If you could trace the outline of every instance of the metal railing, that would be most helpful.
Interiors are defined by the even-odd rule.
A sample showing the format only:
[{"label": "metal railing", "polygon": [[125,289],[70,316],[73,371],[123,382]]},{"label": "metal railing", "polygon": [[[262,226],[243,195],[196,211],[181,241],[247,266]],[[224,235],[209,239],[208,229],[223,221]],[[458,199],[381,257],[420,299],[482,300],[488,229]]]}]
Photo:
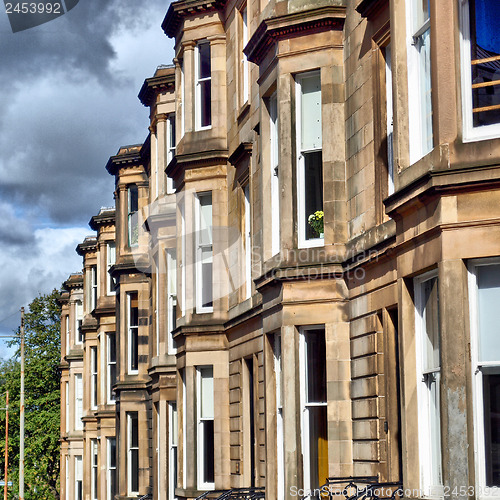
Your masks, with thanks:
[{"label": "metal railing", "polygon": [[216,490],[208,491],[197,497],[196,500],[203,500],[208,498],[212,499],[221,500],[244,500],[261,499],[265,499],[265,487],[253,487],[251,488],[235,488],[228,490]]},{"label": "metal railing", "polygon": [[300,497],[304,500],[311,499],[360,500],[399,500],[403,497],[402,484],[398,482],[380,482],[377,477],[365,476],[367,477],[350,477],[328,478],[326,483],[322,486],[310,492],[306,496]]}]

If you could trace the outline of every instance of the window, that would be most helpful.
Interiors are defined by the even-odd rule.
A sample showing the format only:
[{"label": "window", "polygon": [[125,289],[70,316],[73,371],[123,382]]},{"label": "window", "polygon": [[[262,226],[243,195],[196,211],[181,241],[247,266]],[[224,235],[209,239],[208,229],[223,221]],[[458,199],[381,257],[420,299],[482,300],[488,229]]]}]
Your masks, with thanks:
[{"label": "window", "polygon": [[97,439],[92,439],[91,442],[91,500],[98,500],[98,446]]},{"label": "window", "polygon": [[[175,155],[176,145],[175,114],[170,114],[167,119],[166,124],[166,145],[167,165],[171,162]],[[175,192],[175,189],[173,179],[167,176],[167,188],[166,190],[167,194],[171,194]]]},{"label": "window", "polygon": [[65,348],[66,354],[69,354],[70,346],[70,326],[69,315],[66,315],[64,325],[65,323],[65,334],[66,344]]},{"label": "window", "polygon": [[243,51],[248,42],[248,10],[246,4],[240,12],[241,40],[240,63],[241,87],[241,97],[242,95],[241,104],[243,105],[248,102],[249,94],[249,63],[247,57]]},{"label": "window", "polygon": [[116,287],[115,281],[111,275],[110,272],[111,267],[115,265],[116,259],[116,247],[114,242],[109,242],[107,245],[107,295],[115,295],[115,285]]},{"label": "window", "polygon": [[70,456],[66,455],[65,460],[65,486],[64,484],[65,492],[65,496],[66,500],[70,500],[71,499],[70,486],[70,480],[69,461],[69,457]]},{"label": "window", "polygon": [[325,484],[328,476],[328,450],[327,427],[326,353],[325,332],[324,328],[309,328],[301,330],[300,343],[300,371],[302,418],[302,436],[304,476],[304,489],[311,490],[318,488]]},{"label": "window", "polygon": [[169,459],[168,457],[169,474],[168,500],[175,500],[175,489],[178,483],[177,449],[178,447],[178,427],[177,402],[169,402],[168,405],[169,431],[168,435],[169,445]]},{"label": "window", "polygon": [[245,260],[244,264],[245,268],[245,299],[250,298],[252,290],[252,271],[251,267],[252,263],[251,231],[251,214],[250,191],[250,186],[247,184],[244,188],[244,232],[245,254]]},{"label": "window", "polygon": [[186,311],[186,231],[185,208],[185,197],[180,201],[180,205],[179,207],[180,211],[181,223],[181,264],[180,262],[181,270],[181,313],[184,318]]},{"label": "window", "polygon": [[75,458],[75,500],[83,500],[83,457],[78,454]]},{"label": "window", "polygon": [[91,372],[91,388],[90,386],[91,394],[91,409],[97,409],[98,397],[98,360],[97,347],[90,347],[90,358],[91,364],[90,368]]},{"label": "window", "polygon": [[181,110],[181,137],[183,137],[185,133],[185,82],[184,65],[184,61],[181,59],[179,63],[180,64],[181,80],[181,100],[180,104]]},{"label": "window", "polygon": [[413,164],[433,149],[432,104],[431,65],[430,6],[430,0],[407,0],[408,12],[407,21],[408,43],[407,51],[408,55],[409,112],[410,120],[410,161]]},{"label": "window", "polygon": [[116,369],[116,336],[114,332],[106,334],[107,342],[107,403],[110,404],[115,402],[116,398],[114,393],[113,388],[116,383],[117,378]]},{"label": "window", "polygon": [[183,488],[186,489],[187,485],[187,415],[187,401],[186,378],[186,369],[181,369],[180,373],[182,384],[182,430],[183,442],[182,446],[183,454]]},{"label": "window", "polygon": [[198,489],[214,489],[214,401],[213,368],[210,366],[197,368],[197,453]]},{"label": "window", "polygon": [[69,382],[65,382],[65,426],[66,434],[68,434],[70,430],[70,414],[69,416],[70,408]]},{"label": "window", "polygon": [[129,374],[138,374],[138,292],[132,292],[127,294],[128,324],[128,370]]},{"label": "window", "polygon": [[137,214],[138,210],[138,189],[136,185],[131,185],[128,189],[128,243],[130,247],[137,246],[139,238],[139,223]]},{"label": "window", "polygon": [[195,198],[196,206],[196,305],[196,312],[200,313],[213,312],[213,283],[212,278],[213,266],[212,221],[212,193],[197,194]]},{"label": "window", "polygon": [[271,206],[272,240],[272,256],[276,255],[280,250],[280,209],[279,186],[279,144],[278,139],[279,135],[278,126],[278,107],[277,94],[275,91],[269,100],[270,132],[270,164],[271,170],[270,174],[271,180]]},{"label": "window", "polygon": [[83,343],[83,333],[82,329],[83,315],[83,306],[81,301],[77,300],[75,303],[75,327],[76,343],[79,344]]},{"label": "window", "polygon": [[209,41],[198,42],[196,47],[195,54],[196,61],[195,65],[196,91],[196,126],[197,130],[208,128],[211,126],[211,50]]},{"label": "window", "polygon": [[500,344],[498,340],[498,306],[500,298],[500,264],[498,260],[475,262],[470,271],[471,350],[474,405],[474,419],[476,470],[476,487],[480,493],[477,497],[498,496],[498,490],[492,489],[500,487],[500,430],[498,423],[498,416],[500,412]]},{"label": "window", "polygon": [[167,350],[168,354],[176,354],[176,342],[173,337],[172,333],[176,326],[177,304],[177,279],[176,256],[176,249],[169,249],[166,251],[167,267],[167,315],[168,329]]},{"label": "window", "polygon": [[322,136],[321,105],[321,84],[319,71],[297,76],[297,87],[296,91],[297,101],[296,112],[297,134],[298,171],[297,184],[298,197],[297,201],[298,213],[299,247],[306,247],[322,245],[323,231],[314,229],[308,222],[310,217],[318,211],[323,212]]},{"label": "window", "polygon": [[391,47],[390,43],[385,48],[385,72],[386,104],[386,113],[387,125],[386,129],[387,135],[387,149],[388,195],[394,194],[394,164],[393,133],[393,99],[392,76],[392,57]]},{"label": "window", "polygon": [[464,127],[464,137],[466,140],[494,138],[500,136],[500,36],[500,4],[495,0],[461,0],[462,12],[462,84]]},{"label": "window", "polygon": [[277,484],[278,498],[284,498],[284,449],[283,426],[282,375],[282,360],[281,339],[281,335],[278,333],[274,335],[274,359],[275,381],[276,402],[277,412],[277,451]]},{"label": "window", "polygon": [[115,495],[117,490],[116,485],[117,487],[116,456],[116,438],[112,437],[113,438],[107,438],[107,500],[114,500]]},{"label": "window", "polygon": [[440,409],[440,329],[438,285],[438,280],[436,272],[419,277],[415,281],[417,356],[417,377],[418,385],[417,392],[419,412],[418,417],[420,442],[419,443],[421,488],[426,496],[442,496],[441,438],[440,430],[441,426]]},{"label": "window", "polygon": [[90,269],[90,304],[89,311],[92,311],[97,307],[98,289],[97,266],[93,265]]},{"label": "window", "polygon": [[75,430],[83,430],[83,424],[82,420],[83,414],[83,393],[82,374],[75,374],[75,380],[74,378],[75,386]]},{"label": "window", "polygon": [[127,451],[128,493],[129,495],[138,494],[139,490],[139,440],[138,417],[138,412],[129,412],[127,415]]}]

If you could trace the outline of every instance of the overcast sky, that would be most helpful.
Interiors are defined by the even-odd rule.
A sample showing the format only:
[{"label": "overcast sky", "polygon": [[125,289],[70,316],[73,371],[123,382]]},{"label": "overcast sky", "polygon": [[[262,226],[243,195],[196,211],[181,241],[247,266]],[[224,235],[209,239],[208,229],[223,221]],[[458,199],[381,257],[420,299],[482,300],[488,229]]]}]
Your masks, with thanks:
[{"label": "overcast sky", "polygon": [[[13,34],[2,3],[0,7],[0,156],[0,260],[2,267],[0,282],[0,334],[10,334],[19,324],[18,310],[39,294],[58,288],[71,272],[82,270],[82,261],[73,249],[87,235],[92,233],[87,222],[104,206],[113,206],[113,180],[104,167],[109,157],[122,145],[142,142],[147,136],[148,110],[136,99],[144,79],[152,76],[158,65],[172,63],[174,43],[164,35],[161,25],[170,0],[80,0],[77,6],[66,14],[46,24]],[[5,352],[0,343],[0,357]]]}]

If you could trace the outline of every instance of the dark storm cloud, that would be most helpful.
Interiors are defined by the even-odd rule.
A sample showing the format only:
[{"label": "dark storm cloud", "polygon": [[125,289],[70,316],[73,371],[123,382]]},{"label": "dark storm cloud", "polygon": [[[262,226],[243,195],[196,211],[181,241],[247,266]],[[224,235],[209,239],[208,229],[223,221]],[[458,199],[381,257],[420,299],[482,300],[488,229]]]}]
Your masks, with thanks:
[{"label": "dark storm cloud", "polygon": [[113,180],[104,169],[107,159],[123,144],[142,142],[147,134],[147,110],[141,106],[136,96],[143,80],[153,74],[157,65],[170,62],[173,54],[172,43],[162,34],[160,25],[169,3],[162,0],[151,0],[139,3],[135,0],[80,0],[79,4],[67,14],[47,24],[16,34],[9,33],[6,15],[0,28],[1,51],[0,80],[3,90],[0,101],[0,199],[23,206],[34,216],[60,224],[86,223],[102,206],[113,204]]}]

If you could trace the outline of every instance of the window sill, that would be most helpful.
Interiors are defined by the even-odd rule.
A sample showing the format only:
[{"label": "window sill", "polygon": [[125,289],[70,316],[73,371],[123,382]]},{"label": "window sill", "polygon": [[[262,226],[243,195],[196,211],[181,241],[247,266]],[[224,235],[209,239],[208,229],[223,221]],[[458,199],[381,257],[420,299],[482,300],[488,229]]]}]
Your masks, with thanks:
[{"label": "window sill", "polygon": [[241,123],[248,113],[250,109],[250,104],[248,100],[240,107],[240,108],[238,112],[237,119],[238,123]]}]

